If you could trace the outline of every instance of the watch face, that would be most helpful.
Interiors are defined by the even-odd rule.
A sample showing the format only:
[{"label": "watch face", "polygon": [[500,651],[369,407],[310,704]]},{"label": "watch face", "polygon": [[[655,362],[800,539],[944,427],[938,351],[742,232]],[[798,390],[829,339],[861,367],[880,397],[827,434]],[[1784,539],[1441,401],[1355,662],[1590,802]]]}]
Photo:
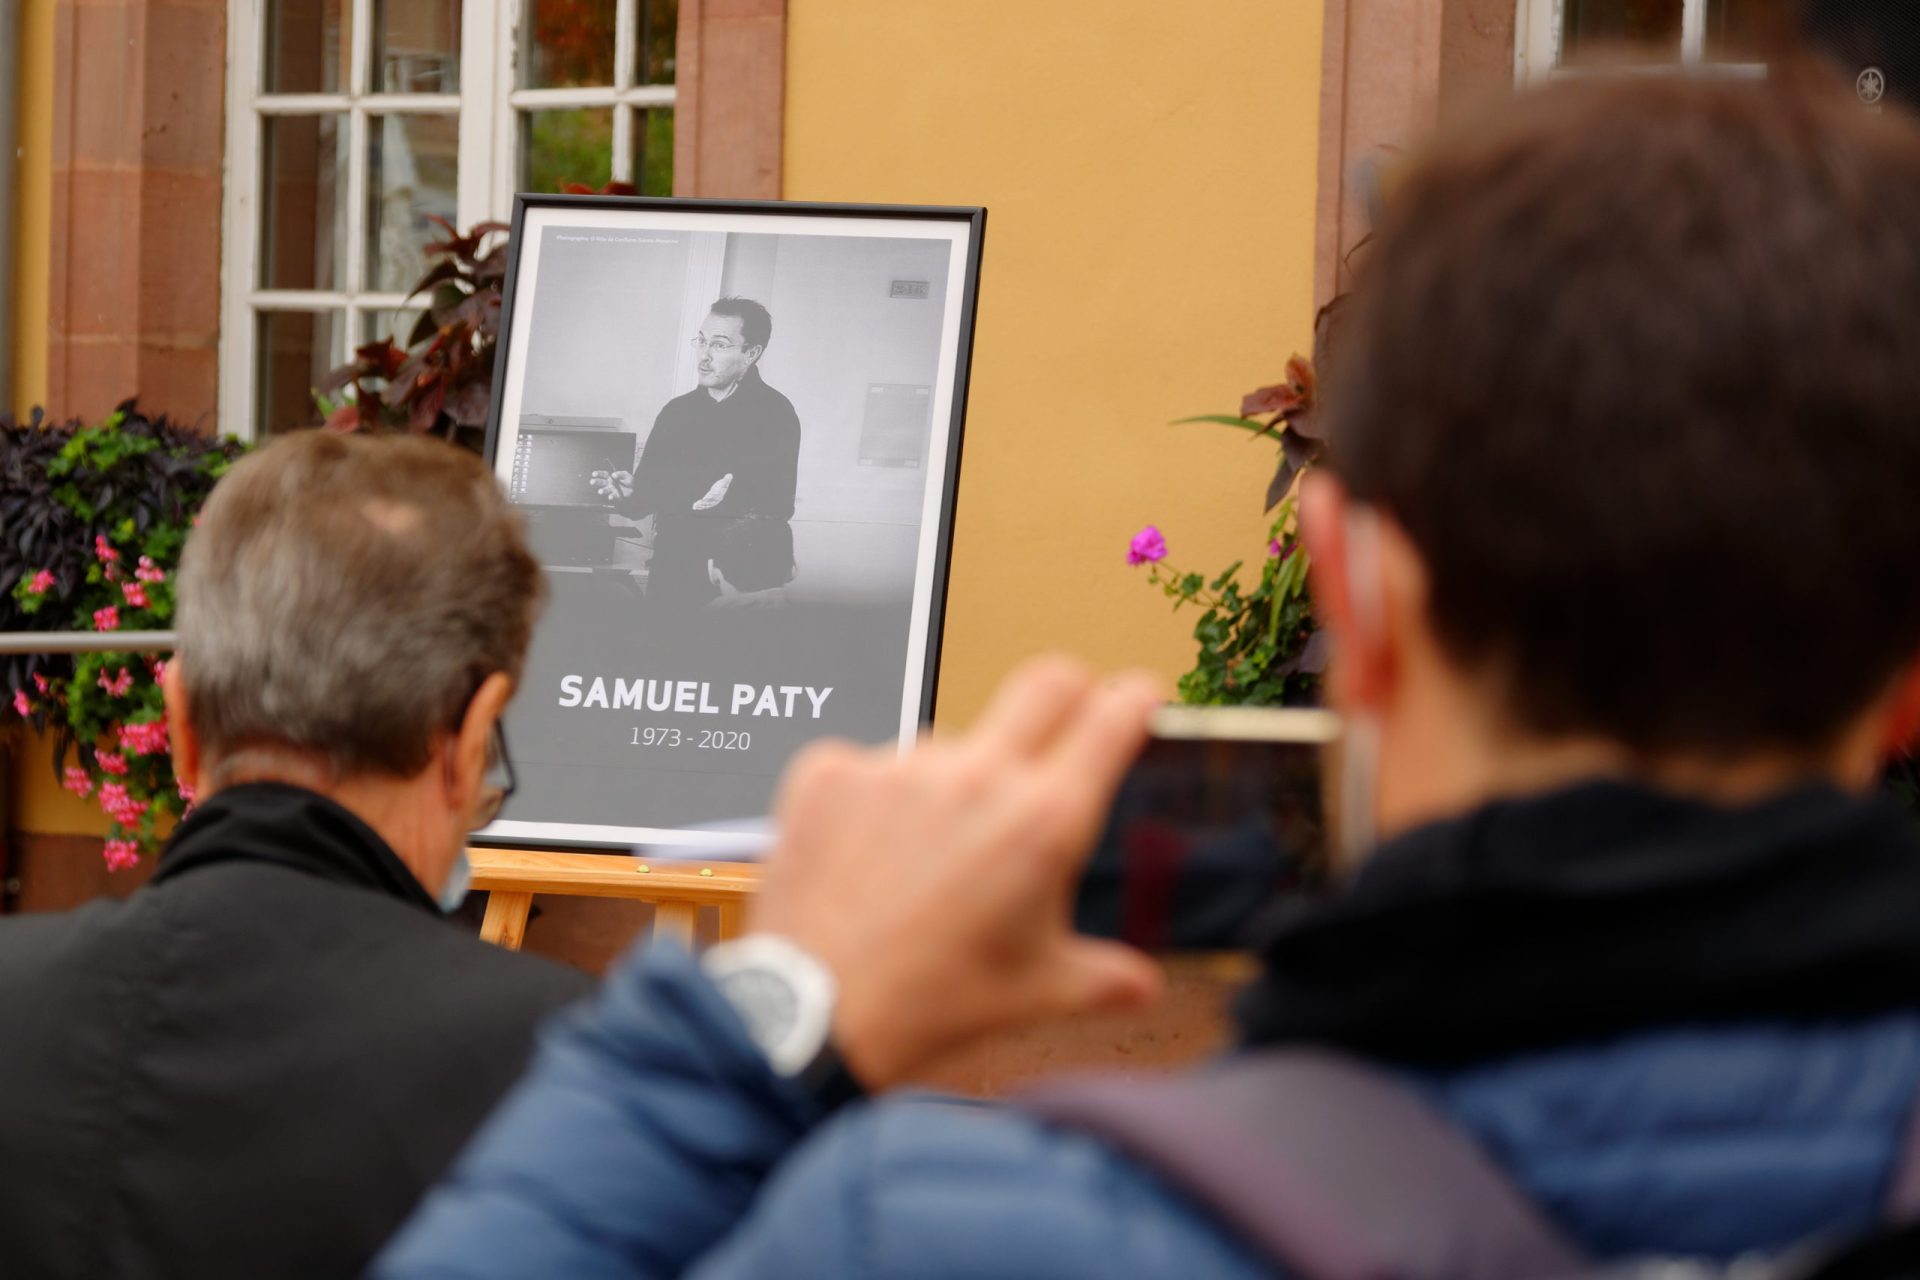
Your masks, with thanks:
[{"label": "watch face", "polygon": [[791,1034],[798,1020],[799,1000],[793,985],[779,973],[763,968],[743,968],[725,976],[720,983],[725,996],[740,1014],[755,1042],[765,1051],[771,1052]]}]

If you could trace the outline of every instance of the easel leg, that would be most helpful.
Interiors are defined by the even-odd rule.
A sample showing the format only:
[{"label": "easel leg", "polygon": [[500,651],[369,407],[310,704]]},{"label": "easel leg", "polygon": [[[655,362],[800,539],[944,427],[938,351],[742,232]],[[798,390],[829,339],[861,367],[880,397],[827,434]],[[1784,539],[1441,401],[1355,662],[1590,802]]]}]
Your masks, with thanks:
[{"label": "easel leg", "polygon": [[656,902],[653,933],[655,940],[674,940],[688,950],[694,949],[696,931],[698,920],[698,904],[690,902]]},{"label": "easel leg", "polygon": [[520,950],[523,941],[532,902],[532,893],[495,890],[490,892],[480,932],[480,939],[510,950]]}]

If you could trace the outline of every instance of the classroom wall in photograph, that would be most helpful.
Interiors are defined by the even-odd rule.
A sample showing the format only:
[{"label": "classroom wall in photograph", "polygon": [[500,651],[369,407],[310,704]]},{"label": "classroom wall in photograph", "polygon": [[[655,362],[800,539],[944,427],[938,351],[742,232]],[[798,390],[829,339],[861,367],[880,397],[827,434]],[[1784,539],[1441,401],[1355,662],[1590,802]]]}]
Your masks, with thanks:
[{"label": "classroom wall in photograph", "polygon": [[839,597],[901,595],[910,584],[928,467],[927,450],[949,262],[946,242],[902,238],[730,235],[720,291],[761,300],[773,315],[773,337],[759,367],[766,381],[791,399],[803,425],[795,519],[796,592]]}]

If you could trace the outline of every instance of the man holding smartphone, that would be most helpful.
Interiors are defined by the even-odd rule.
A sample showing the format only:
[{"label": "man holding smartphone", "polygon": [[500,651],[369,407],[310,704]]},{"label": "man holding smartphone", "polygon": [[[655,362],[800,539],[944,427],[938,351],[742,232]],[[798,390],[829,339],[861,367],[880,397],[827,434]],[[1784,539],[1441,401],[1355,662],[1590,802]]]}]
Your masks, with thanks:
[{"label": "man holding smartphone", "polygon": [[[1920,726],[1920,157],[1913,123],[1860,112],[1845,87],[1779,67],[1767,80],[1639,77],[1562,82],[1413,162],[1385,213],[1329,382],[1331,464],[1300,495],[1318,602],[1336,643],[1328,696],[1346,718],[1351,819],[1380,840],[1336,893],[1283,921],[1240,1008],[1245,1050],[1297,1048],[1371,1064],[1471,1141],[1579,1256],[1733,1258],[1865,1228],[1893,1183],[1920,1073],[1920,858],[1909,816],[1868,797],[1880,760]],[[1115,1146],[1031,1112],[848,1099],[902,1085],[944,1051],[1037,1017],[1146,1002],[1158,983],[1149,958],[1067,928],[1073,882],[1155,701],[1151,685],[1045,662],[1015,675],[972,732],[907,755],[819,746],[789,773],[754,934],[696,960],[664,947],[627,960],[592,1009],[553,1036],[530,1076],[375,1271],[386,1278],[522,1275],[1232,1277],[1326,1272],[1265,1257],[1253,1238]]]}]

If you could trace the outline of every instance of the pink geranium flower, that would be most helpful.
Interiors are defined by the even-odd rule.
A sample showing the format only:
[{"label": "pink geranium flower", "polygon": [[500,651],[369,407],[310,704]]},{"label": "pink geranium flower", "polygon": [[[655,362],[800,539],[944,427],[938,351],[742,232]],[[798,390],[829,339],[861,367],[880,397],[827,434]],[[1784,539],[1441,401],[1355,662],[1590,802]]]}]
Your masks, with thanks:
[{"label": "pink geranium flower", "polygon": [[133,677],[129,669],[123,666],[115,677],[111,678],[102,670],[97,681],[99,686],[111,696],[120,697],[127,695],[133,682]]},{"label": "pink geranium flower", "polygon": [[131,723],[124,726],[120,733],[120,745],[127,753],[136,755],[165,753],[169,748],[168,728],[164,719],[149,722]]},{"label": "pink geranium flower", "polygon": [[94,612],[93,617],[96,630],[101,631],[109,631],[116,630],[119,626],[119,614],[116,606],[107,606]]},{"label": "pink geranium flower", "polygon": [[142,555],[135,571],[135,576],[139,581],[147,583],[160,583],[166,580],[166,573],[156,565],[150,556]]},{"label": "pink geranium flower", "polygon": [[90,797],[94,789],[94,782],[85,770],[77,766],[69,765],[64,769],[62,786],[80,798]]},{"label": "pink geranium flower", "polygon": [[98,560],[105,564],[110,564],[119,561],[119,552],[110,545],[104,534],[95,536],[95,553]]},{"label": "pink geranium flower", "polygon": [[155,659],[151,661],[150,668],[156,683],[164,678],[167,667],[166,659]]},{"label": "pink geranium flower", "polygon": [[140,861],[137,843],[128,839],[111,839],[105,842],[103,853],[106,864],[110,872],[122,871],[137,865]]},{"label": "pink geranium flower", "polygon": [[55,576],[50,570],[42,569],[33,574],[28,585],[28,591],[38,594],[42,594],[52,588],[55,582]]},{"label": "pink geranium flower", "polygon": [[1165,558],[1168,549],[1163,536],[1156,526],[1148,525],[1132,537],[1127,555],[1128,565],[1157,562]]},{"label": "pink geranium flower", "polygon": [[15,690],[13,694],[13,705],[18,715],[24,718],[30,715],[31,710],[28,698],[24,690]]},{"label": "pink geranium flower", "polygon": [[103,811],[117,822],[127,825],[137,822],[150,808],[149,802],[131,796],[123,784],[115,782],[101,785],[98,801]]},{"label": "pink geranium flower", "polygon": [[124,756],[116,753],[104,751],[96,751],[96,760],[102,771],[115,776],[126,776],[128,769]]},{"label": "pink geranium flower", "polygon": [[175,786],[181,798],[190,809],[196,801],[196,794],[194,788],[184,781],[178,781]]},{"label": "pink geranium flower", "polygon": [[135,581],[122,582],[122,592],[127,605],[134,608],[146,608],[149,602],[142,583]]}]

